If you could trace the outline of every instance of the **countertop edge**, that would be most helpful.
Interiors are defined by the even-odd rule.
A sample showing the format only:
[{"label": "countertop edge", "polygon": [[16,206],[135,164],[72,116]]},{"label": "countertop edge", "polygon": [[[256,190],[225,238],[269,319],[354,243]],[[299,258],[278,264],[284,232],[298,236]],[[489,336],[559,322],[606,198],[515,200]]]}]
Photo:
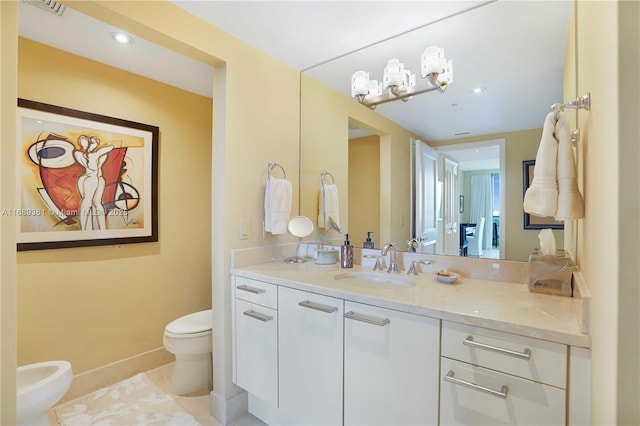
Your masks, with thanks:
[{"label": "countertop edge", "polygon": [[345,300],[377,306],[390,309],[468,325],[482,327],[495,330],[573,346],[591,348],[591,336],[587,334],[580,335],[527,325],[517,324],[500,320],[475,316],[463,313],[431,308],[400,301],[391,300],[380,297],[350,292],[346,290],[329,288],[318,285],[271,275],[263,271],[254,271],[243,268],[232,268],[231,275],[262,281],[275,285],[306,291],[326,296],[340,298]]}]

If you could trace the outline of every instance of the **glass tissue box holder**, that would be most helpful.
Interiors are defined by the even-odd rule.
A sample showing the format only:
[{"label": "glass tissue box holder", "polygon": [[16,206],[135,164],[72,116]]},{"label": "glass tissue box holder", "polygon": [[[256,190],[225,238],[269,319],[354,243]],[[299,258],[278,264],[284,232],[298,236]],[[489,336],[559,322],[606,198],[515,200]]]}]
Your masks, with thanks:
[{"label": "glass tissue box holder", "polygon": [[528,264],[529,276],[529,292],[542,293],[570,297],[572,297],[573,289],[572,277],[574,266],[573,262],[568,254],[562,250],[558,250],[555,255],[543,255],[539,249],[535,249],[530,255]]}]

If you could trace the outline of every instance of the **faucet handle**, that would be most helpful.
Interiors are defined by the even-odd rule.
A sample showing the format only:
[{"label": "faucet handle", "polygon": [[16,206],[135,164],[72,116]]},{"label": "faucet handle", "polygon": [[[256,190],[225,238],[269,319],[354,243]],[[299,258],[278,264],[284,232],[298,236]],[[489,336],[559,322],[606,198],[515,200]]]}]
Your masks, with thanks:
[{"label": "faucet handle", "polygon": [[384,259],[384,257],[382,256],[377,256],[377,259],[375,264],[373,268],[374,271],[382,271],[383,269],[382,263]]},{"label": "faucet handle", "polygon": [[416,264],[422,264],[426,265],[432,263],[428,260],[416,260],[412,261],[411,265],[408,271],[407,270],[407,275],[418,275],[418,273],[416,269]]}]

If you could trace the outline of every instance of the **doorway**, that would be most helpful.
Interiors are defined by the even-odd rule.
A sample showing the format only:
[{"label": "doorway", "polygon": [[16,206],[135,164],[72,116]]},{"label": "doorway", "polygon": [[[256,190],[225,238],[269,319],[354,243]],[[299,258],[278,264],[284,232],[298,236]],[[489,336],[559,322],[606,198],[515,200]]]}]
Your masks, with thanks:
[{"label": "doorway", "polygon": [[[459,227],[466,230],[457,232],[467,232],[466,224],[475,225],[485,217],[480,250],[473,250],[474,255],[487,258],[505,258],[505,241],[503,229],[505,221],[505,156],[504,139],[490,140],[449,145],[435,148],[440,154],[454,160],[458,163],[458,195],[457,200]],[[482,193],[477,188],[472,190],[472,180],[476,181],[477,186],[481,182]],[[447,200],[450,195],[445,192],[452,192],[445,186],[443,198]],[[459,237],[461,249],[465,240],[462,233]],[[469,226],[469,233],[475,231],[474,226]],[[458,252],[463,255],[468,253]]]}]

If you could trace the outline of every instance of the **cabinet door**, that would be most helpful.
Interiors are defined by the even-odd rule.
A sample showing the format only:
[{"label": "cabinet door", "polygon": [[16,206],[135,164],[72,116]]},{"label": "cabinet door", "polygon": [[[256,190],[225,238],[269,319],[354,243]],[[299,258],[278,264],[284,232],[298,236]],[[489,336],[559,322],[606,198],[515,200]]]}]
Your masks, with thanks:
[{"label": "cabinet door", "polygon": [[441,363],[441,373],[442,377],[440,401],[440,425],[451,425],[565,425],[565,391],[562,389],[450,359],[443,357]]},{"label": "cabinet door", "polygon": [[301,425],[311,424],[322,425],[338,425],[342,423],[343,331],[343,304],[342,300],[287,288],[279,287],[278,311],[280,323],[279,336],[279,407],[286,423]]},{"label": "cabinet door", "polygon": [[344,409],[344,425],[436,425],[438,421],[438,399],[440,347],[439,340],[439,320],[351,302],[345,302]]},{"label": "cabinet door", "polygon": [[249,392],[274,406],[277,406],[278,387],[277,364],[277,335],[278,311],[237,299],[235,299],[235,328],[236,384]]}]

